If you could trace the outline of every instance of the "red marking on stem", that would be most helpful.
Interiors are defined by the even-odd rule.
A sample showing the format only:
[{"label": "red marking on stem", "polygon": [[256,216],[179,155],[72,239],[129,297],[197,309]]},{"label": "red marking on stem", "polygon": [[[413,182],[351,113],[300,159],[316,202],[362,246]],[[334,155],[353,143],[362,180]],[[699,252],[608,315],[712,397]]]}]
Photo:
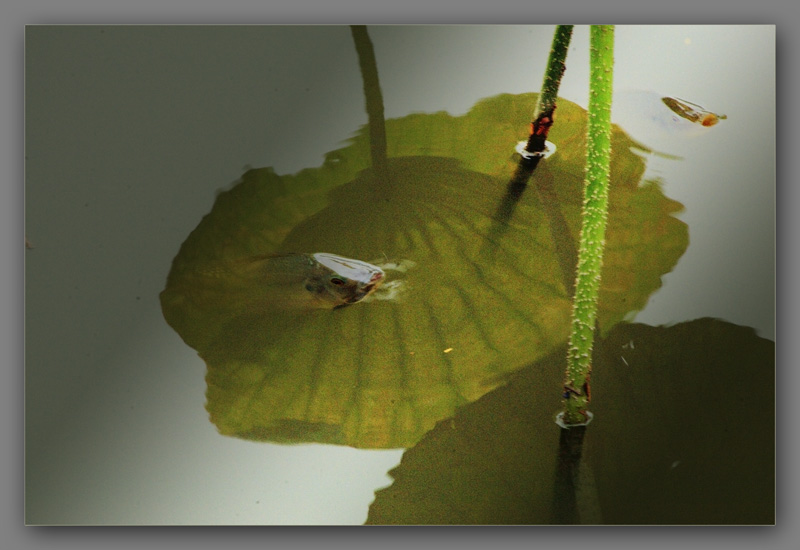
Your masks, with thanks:
[{"label": "red marking on stem", "polygon": [[542,114],[535,120],[531,123],[530,130],[531,135],[536,135],[545,138],[548,136],[549,130],[553,123],[553,119],[550,115],[546,114]]}]

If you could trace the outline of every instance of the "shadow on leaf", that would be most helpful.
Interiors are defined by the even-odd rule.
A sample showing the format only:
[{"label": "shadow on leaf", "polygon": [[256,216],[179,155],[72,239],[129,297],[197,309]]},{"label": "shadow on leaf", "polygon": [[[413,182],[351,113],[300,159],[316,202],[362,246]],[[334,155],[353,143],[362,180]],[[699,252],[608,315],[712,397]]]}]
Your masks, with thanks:
[{"label": "shadow on leaf", "polygon": [[[511,121],[525,120],[537,97],[504,95],[479,102],[466,116],[414,115],[386,121],[389,155],[385,177],[376,178],[370,169],[368,140],[362,132],[348,147],[329,153],[322,167],[282,177],[267,169],[249,171],[235,187],[220,194],[213,208],[186,241],[174,261],[161,301],[166,320],[207,363],[208,412],[222,434],[266,441],[335,443],[365,448],[398,448],[412,446],[438,421],[497,387],[513,372],[558,348],[568,338],[571,307],[570,263],[580,225],[586,121],[586,112],[562,99],[551,138],[558,141],[558,153],[540,165],[528,191],[516,198],[513,206],[500,217],[514,145],[521,137]],[[643,160],[628,150],[633,144],[620,132],[615,132],[607,247],[598,320],[604,331],[644,305],[689,244],[687,227],[673,216],[682,206],[666,198],[656,182],[642,182]],[[397,294],[331,311],[304,307],[302,285],[286,286],[303,278],[288,264],[268,272],[252,267],[267,254],[328,252],[385,266],[388,284],[397,285]]]}]

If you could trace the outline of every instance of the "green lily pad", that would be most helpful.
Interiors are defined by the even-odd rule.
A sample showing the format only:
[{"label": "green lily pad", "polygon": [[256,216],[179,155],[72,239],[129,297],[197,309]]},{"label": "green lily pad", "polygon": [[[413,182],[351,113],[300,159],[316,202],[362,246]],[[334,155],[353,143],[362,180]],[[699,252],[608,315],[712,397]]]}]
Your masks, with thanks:
[{"label": "green lily pad", "polygon": [[[656,524],[772,524],[775,520],[775,343],[758,337],[753,329],[706,318],[667,327],[620,323],[595,344],[591,407],[594,417],[583,436],[581,472],[571,492],[558,485],[560,431],[553,418],[562,407],[558,394],[551,390],[562,382],[565,346],[519,371],[506,386],[495,390],[440,423],[402,457],[401,464],[390,472],[394,484],[378,491],[368,513],[367,524],[550,524],[555,523]],[[561,511],[572,499],[574,508],[566,515]]]},{"label": "green lily pad", "polygon": [[[368,140],[362,131],[349,146],[328,154],[322,168],[282,177],[267,169],[250,171],[230,190],[220,194],[213,208],[180,249],[161,299],[166,320],[207,361],[208,405],[211,419],[222,434],[264,441],[336,443],[368,448],[410,447],[439,420],[503,383],[512,372],[553,350],[567,340],[571,310],[570,264],[580,226],[586,117],[582,108],[561,99],[551,137],[559,151],[536,170],[529,189],[506,211],[508,179],[515,163],[511,153],[525,133],[514,128],[534,110],[535,94],[486,99],[461,118],[439,113],[386,121],[389,148],[388,177],[377,179],[369,168]],[[664,197],[656,182],[641,182],[644,162],[628,150],[633,145],[619,130],[615,133],[607,248],[598,321],[605,330],[644,305],[688,245],[687,227],[671,215],[681,206]],[[383,290],[357,304],[331,310],[307,307],[303,299],[287,298],[288,273],[266,273],[252,266],[267,254],[328,252],[381,265],[387,273]]]}]

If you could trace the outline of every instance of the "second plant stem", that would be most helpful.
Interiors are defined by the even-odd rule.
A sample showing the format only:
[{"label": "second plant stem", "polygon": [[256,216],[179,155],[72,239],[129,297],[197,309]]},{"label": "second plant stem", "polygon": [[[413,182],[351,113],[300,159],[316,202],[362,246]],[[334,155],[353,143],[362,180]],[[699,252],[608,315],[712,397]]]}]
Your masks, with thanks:
[{"label": "second plant stem", "polygon": [[596,25],[590,29],[590,94],[588,110],[587,151],[583,211],[571,330],[563,394],[565,410],[563,420],[566,425],[584,425],[589,418],[587,408],[590,398],[589,381],[591,374],[592,354],[607,218],[611,147],[611,106],[614,52],[614,26]]}]

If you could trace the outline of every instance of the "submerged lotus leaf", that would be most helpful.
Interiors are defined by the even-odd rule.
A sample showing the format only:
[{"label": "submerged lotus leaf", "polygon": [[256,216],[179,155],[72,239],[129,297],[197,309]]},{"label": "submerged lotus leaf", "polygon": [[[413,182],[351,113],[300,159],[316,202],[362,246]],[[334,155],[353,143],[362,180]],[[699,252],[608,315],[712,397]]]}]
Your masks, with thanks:
[{"label": "submerged lotus leaf", "polygon": [[[362,133],[347,147],[328,154],[322,168],[281,177],[266,169],[249,171],[235,187],[220,194],[213,209],[190,236],[175,259],[161,302],[166,319],[207,363],[208,405],[211,418],[222,434],[267,441],[336,443],[368,448],[393,448],[412,445],[439,420],[503,383],[511,373],[565,343],[569,333],[574,257],[580,222],[586,123],[586,111],[561,99],[551,136],[559,152],[539,166],[527,191],[517,196],[507,191],[515,143],[526,137],[513,128],[533,110],[535,94],[487,99],[461,118],[439,113],[386,121],[390,157],[384,177],[377,177],[370,168],[367,139]],[[615,131],[606,258],[597,320],[605,330],[643,305],[687,247],[687,227],[672,216],[681,206],[665,198],[655,183],[642,183],[643,161],[628,151],[631,142]],[[297,280],[303,265],[265,259],[271,254],[328,252],[377,264],[387,273],[382,288],[361,302],[337,309],[310,307]]]},{"label": "submerged lotus leaf", "polygon": [[518,371],[505,386],[460,409],[453,417],[440,423],[415,446],[404,453],[401,464],[389,473],[395,482],[377,492],[367,519],[367,524],[647,524],[773,524],[775,520],[775,343],[758,337],[753,329],[707,318],[665,327],[620,323],[595,342],[592,410],[594,418],[583,437],[577,479],[562,476],[574,464],[559,443],[564,437],[554,421],[554,413],[563,407],[558,394],[550,389],[561,384],[566,345]]}]

